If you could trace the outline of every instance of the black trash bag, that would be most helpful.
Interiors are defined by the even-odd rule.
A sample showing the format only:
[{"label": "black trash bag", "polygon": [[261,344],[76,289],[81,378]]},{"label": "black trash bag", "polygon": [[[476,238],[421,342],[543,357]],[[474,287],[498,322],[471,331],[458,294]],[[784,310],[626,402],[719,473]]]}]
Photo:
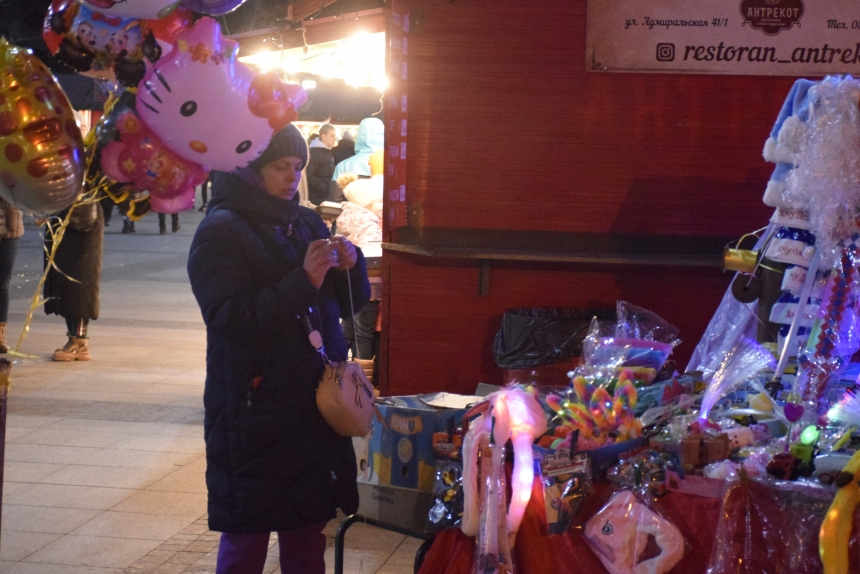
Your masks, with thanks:
[{"label": "black trash bag", "polygon": [[508,310],[504,313],[501,326],[496,336],[493,347],[496,364],[501,368],[514,369],[528,368],[551,363],[561,360],[581,356],[583,340],[587,335],[592,318],[597,317],[598,321],[616,322],[616,311],[612,309],[521,308]]}]

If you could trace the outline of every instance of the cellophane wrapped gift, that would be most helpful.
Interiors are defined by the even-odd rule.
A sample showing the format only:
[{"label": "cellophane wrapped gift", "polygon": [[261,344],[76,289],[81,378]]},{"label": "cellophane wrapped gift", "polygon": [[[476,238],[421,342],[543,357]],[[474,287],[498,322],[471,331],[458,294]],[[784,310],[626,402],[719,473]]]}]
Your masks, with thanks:
[{"label": "cellophane wrapped gift", "polygon": [[825,488],[807,483],[781,482],[777,483],[754,479],[743,476],[726,491],[707,574],[821,574],[823,568],[819,554],[819,530],[832,500],[832,493]]}]

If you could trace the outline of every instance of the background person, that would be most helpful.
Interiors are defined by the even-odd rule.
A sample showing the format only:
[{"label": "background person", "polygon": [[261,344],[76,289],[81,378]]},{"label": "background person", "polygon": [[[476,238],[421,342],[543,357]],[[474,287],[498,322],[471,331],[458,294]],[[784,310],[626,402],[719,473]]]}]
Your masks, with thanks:
[{"label": "background person", "polygon": [[325,363],[311,344],[300,316],[307,314],[322,336],[328,358],[343,362],[348,352],[339,327],[340,312],[349,308],[348,277],[357,310],[370,298],[363,254],[344,238],[328,242],[329,232],[315,211],[297,205],[298,180],[309,153],[299,130],[291,125],[276,133],[266,150],[246,168],[215,176],[208,214],[194,235],[188,265],[189,278],[207,329],[207,375],[204,394],[209,528],[221,532],[217,573],[259,574],[264,567],[270,533],[277,530],[282,574],[324,574],[325,527],[339,506],[347,516],[357,511],[356,462],[351,438],[337,436],[320,415],[314,398]]},{"label": "background person", "polygon": [[[179,213],[170,214],[171,220],[171,229],[173,233],[178,232],[181,228],[179,221]],[[166,225],[166,218],[164,213],[158,212],[159,230],[159,234],[166,234],[167,230]]]},{"label": "background person", "polygon": [[6,327],[8,318],[9,300],[9,290],[12,273],[18,250],[20,239],[24,232],[24,228],[22,212],[0,197],[0,353],[8,353],[9,347],[6,338]]},{"label": "background person", "polygon": [[355,155],[355,143],[353,133],[347,130],[343,133],[342,137],[338,142],[336,146],[331,150],[335,166],[344,160],[354,155]]},{"label": "background person", "polygon": [[331,150],[336,138],[335,127],[329,124],[324,124],[319,131],[319,137],[311,142],[309,148],[309,159],[306,170],[308,190],[308,199],[313,205],[318,205],[324,201],[334,170],[334,161]]},{"label": "background person", "polygon": [[[99,201],[80,205],[74,208],[62,240],[57,249],[54,260],[55,265],[49,271],[44,285],[43,294],[46,300],[44,307],[46,314],[57,314],[66,320],[68,341],[65,346],[56,350],[52,356],[52,360],[64,362],[91,360],[88,344],[88,324],[90,320],[97,320],[99,313],[99,297],[103,244],[104,220]],[[69,210],[64,210],[55,217],[49,218],[46,224],[56,231]],[[52,249],[53,235],[46,226],[44,239],[46,250],[44,261],[47,266],[47,254]]]},{"label": "background person", "polygon": [[345,200],[341,189],[337,183],[338,178],[343,175],[352,173],[360,177],[371,177],[369,162],[372,153],[382,150],[384,146],[384,124],[379,118],[366,118],[359,123],[355,146],[355,155],[340,162],[336,167],[329,186],[329,191],[326,199],[330,201],[341,202]]},{"label": "background person", "polygon": [[[344,194],[347,200],[342,203],[342,212],[337,218],[337,231],[356,245],[366,251],[372,247],[378,247],[382,240],[383,170],[383,151],[379,151],[371,155],[371,178],[356,179],[344,186]],[[344,337],[351,349],[356,360],[365,372],[366,376],[378,387],[378,368],[380,333],[377,329],[381,289],[381,282],[372,291],[371,300],[353,317],[345,317],[341,325]],[[342,176],[339,181],[343,181],[346,176]]]}]

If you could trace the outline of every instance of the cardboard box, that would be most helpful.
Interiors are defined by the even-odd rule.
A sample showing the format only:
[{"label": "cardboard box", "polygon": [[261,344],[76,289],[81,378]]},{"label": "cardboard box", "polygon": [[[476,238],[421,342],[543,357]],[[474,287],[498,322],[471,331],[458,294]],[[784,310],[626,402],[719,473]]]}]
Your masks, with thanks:
[{"label": "cardboard box", "polygon": [[378,404],[379,414],[374,420],[371,433],[363,439],[354,439],[358,464],[359,482],[374,485],[387,486],[431,492],[435,477],[435,459],[432,447],[432,433],[446,431],[449,427],[449,418],[454,427],[459,426],[466,409],[439,409],[429,406],[416,396],[386,397],[387,404]]},{"label": "cardboard box", "polygon": [[358,514],[413,532],[417,535],[425,532],[428,518],[428,513],[433,501],[432,493],[415,490],[358,483],[360,501]]}]

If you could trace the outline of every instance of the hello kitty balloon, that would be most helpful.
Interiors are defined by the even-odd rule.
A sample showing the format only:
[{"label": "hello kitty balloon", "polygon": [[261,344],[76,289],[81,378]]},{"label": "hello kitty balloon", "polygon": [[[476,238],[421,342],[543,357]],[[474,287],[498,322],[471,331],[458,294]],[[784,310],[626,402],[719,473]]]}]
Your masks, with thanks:
[{"label": "hello kitty balloon", "polygon": [[237,61],[238,43],[221,37],[220,26],[214,19],[203,17],[193,27],[178,34],[171,52],[163,57],[149,70],[139,85],[136,109],[140,117],[168,148],[185,159],[215,170],[230,171],[246,165],[260,155],[267,146],[274,132],[298,117],[297,110],[307,97],[301,87],[285,84],[269,76],[257,75],[248,67]]}]

